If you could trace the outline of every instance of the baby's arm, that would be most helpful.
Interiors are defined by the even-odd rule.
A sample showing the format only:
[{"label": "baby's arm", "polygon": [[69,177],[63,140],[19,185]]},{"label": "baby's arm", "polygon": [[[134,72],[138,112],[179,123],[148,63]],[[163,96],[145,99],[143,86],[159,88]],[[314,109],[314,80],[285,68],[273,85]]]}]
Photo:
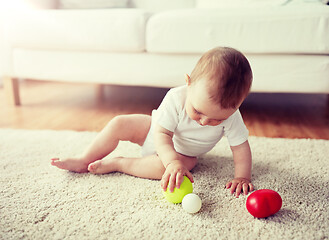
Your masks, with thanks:
[{"label": "baby's arm", "polygon": [[160,126],[157,126],[155,133],[155,144],[158,156],[159,156],[166,170],[162,177],[161,184],[163,190],[166,190],[169,182],[169,190],[172,192],[176,186],[178,189],[183,180],[183,176],[186,175],[193,183],[193,177],[181,159],[181,156],[175,151],[172,139],[174,133]]},{"label": "baby's arm", "polygon": [[231,147],[231,148],[233,155],[234,162],[235,168],[235,174],[234,179],[226,184],[226,188],[228,189],[230,188],[232,195],[235,191],[237,198],[243,190],[244,195],[248,195],[248,191],[253,191],[253,186],[251,182],[251,177],[252,161],[251,152],[248,140],[243,143],[237,146]]}]

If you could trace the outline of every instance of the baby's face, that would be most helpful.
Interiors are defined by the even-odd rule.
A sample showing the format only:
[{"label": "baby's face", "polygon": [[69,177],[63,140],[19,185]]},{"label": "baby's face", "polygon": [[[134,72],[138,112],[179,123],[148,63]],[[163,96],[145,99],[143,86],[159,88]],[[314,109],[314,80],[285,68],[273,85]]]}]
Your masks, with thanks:
[{"label": "baby's face", "polygon": [[220,124],[234,113],[238,109],[229,108],[231,109],[222,109],[219,105],[215,103],[209,98],[209,94],[206,88],[206,81],[200,80],[196,83],[188,85],[186,104],[186,111],[189,117],[194,120],[198,123],[203,126],[207,125],[212,126],[216,126]]}]

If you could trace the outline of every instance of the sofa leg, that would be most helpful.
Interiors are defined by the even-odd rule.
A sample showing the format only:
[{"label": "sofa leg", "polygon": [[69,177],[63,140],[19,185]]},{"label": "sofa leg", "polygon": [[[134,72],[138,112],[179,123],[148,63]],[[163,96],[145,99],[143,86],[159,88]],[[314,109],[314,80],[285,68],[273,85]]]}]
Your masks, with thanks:
[{"label": "sofa leg", "polygon": [[18,79],[16,78],[9,77],[5,76],[3,79],[4,90],[7,97],[8,102],[12,104],[17,106],[20,105],[19,86]]},{"label": "sofa leg", "polygon": [[329,120],[329,94],[327,94],[327,98],[326,109],[326,116]]}]

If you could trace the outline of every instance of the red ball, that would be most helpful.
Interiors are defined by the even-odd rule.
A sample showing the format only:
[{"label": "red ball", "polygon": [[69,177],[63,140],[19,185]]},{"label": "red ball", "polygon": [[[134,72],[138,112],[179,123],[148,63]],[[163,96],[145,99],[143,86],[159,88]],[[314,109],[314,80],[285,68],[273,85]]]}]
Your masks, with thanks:
[{"label": "red ball", "polygon": [[274,214],[280,210],[282,205],[282,199],[280,195],[276,192],[272,190],[268,189],[262,189],[254,192],[248,197],[246,203],[246,207],[250,214],[258,218],[264,218],[270,216]]}]

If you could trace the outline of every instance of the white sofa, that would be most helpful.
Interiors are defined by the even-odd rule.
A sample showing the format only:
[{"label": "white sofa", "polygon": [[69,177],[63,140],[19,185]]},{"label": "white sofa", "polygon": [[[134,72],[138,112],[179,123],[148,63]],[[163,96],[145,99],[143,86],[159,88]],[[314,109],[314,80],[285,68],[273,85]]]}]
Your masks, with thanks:
[{"label": "white sofa", "polygon": [[190,73],[202,53],[216,46],[230,46],[238,49],[246,55],[250,62],[254,73],[253,92],[329,93],[329,6],[317,0],[158,0],[83,0],[32,0],[40,6],[38,10],[20,9],[4,14],[4,46],[1,55],[3,59],[2,73],[5,88],[10,94],[10,100],[16,105],[20,104],[17,78],[24,78],[59,81],[161,87],[174,87],[184,83],[184,73]]}]

